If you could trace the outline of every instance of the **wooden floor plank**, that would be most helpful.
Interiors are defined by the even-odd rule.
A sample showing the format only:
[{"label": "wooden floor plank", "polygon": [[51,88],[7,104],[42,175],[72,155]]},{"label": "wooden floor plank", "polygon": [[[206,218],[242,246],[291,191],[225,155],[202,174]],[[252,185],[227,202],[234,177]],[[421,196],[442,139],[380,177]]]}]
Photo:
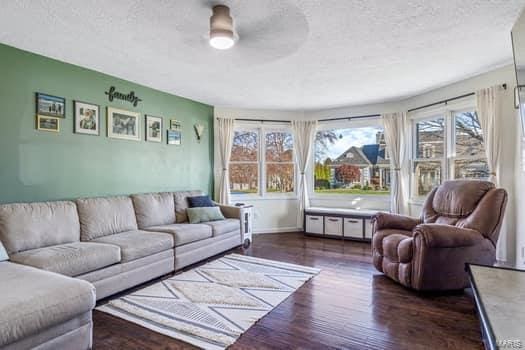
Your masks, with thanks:
[{"label": "wooden floor plank", "polygon": [[[322,272],[292,295],[240,337],[230,349],[437,349],[483,349],[472,297],[468,290],[463,293],[416,293],[397,284],[375,271],[371,263],[370,245],[366,243],[307,237],[297,233],[257,235],[251,247],[247,249],[238,248],[233,252],[320,268]],[[94,349],[194,349],[190,345],[159,334],[129,322],[101,312],[94,311]]]}]

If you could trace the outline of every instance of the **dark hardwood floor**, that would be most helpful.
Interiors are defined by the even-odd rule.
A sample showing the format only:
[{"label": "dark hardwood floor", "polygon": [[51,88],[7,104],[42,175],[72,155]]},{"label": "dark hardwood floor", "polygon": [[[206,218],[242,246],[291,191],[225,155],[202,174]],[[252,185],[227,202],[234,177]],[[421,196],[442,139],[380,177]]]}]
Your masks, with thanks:
[{"label": "dark hardwood floor", "polygon": [[[233,250],[238,253],[321,268],[322,272],[298,290],[240,337],[231,349],[482,349],[481,337],[471,294],[467,291],[459,293],[421,294],[404,288],[375,271],[371,263],[370,245],[365,243],[306,237],[297,233],[257,235],[251,248]],[[189,349],[194,347],[101,312],[94,311],[94,349]]]}]

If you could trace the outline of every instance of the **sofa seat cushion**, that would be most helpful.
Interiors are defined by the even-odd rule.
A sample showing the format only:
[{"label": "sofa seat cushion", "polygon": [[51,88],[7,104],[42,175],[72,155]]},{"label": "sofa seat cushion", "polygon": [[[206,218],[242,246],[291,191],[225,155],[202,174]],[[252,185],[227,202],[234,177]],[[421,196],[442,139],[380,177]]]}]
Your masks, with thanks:
[{"label": "sofa seat cushion", "polygon": [[121,255],[119,246],[97,243],[78,242],[25,251],[11,256],[11,261],[58,273],[69,276],[76,276],[100,269],[120,262]]},{"label": "sofa seat cushion", "polygon": [[0,348],[6,345],[35,334],[65,322],[92,310],[95,305],[95,289],[90,283],[80,280],[10,262],[0,262],[0,296]]},{"label": "sofa seat cushion", "polygon": [[231,218],[227,219],[218,221],[213,221],[202,223],[209,226],[212,228],[213,236],[216,236],[226,234],[235,231],[239,231],[240,229],[240,220],[238,219],[232,219]]},{"label": "sofa seat cushion", "polygon": [[148,231],[163,232],[172,234],[174,238],[175,242],[175,246],[179,246],[193,242],[198,241],[212,237],[212,229],[209,225],[199,224],[171,224],[173,225],[154,226],[147,229]]},{"label": "sofa seat cushion", "polygon": [[173,236],[169,234],[157,232],[152,232],[137,230],[101,237],[94,240],[92,242],[112,244],[120,247],[121,251],[121,262],[125,262],[130,261],[151,255],[173,248],[174,244]]}]

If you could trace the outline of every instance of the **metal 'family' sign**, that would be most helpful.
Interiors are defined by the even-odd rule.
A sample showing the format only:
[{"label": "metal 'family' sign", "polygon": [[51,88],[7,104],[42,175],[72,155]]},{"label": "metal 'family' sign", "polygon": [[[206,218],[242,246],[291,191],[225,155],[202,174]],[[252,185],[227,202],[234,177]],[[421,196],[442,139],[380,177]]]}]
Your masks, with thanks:
[{"label": "metal 'family' sign", "polygon": [[139,98],[139,97],[135,95],[134,91],[132,91],[127,94],[117,91],[115,87],[111,86],[108,91],[105,91],[105,94],[109,96],[108,97],[109,101],[111,102],[115,99],[131,102],[135,108],[139,102],[143,100]]}]

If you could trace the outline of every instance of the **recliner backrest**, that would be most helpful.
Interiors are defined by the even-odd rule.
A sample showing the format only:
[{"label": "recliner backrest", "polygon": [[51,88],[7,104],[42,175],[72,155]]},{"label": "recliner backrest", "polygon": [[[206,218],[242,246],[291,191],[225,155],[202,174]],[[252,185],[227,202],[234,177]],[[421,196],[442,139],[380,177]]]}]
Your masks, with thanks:
[{"label": "recliner backrest", "polygon": [[507,199],[507,192],[503,189],[496,189],[494,184],[488,181],[472,180],[453,180],[445,182],[434,189],[428,196],[423,207],[422,216],[423,223],[432,223],[449,225],[476,230],[496,244],[497,241]]}]

